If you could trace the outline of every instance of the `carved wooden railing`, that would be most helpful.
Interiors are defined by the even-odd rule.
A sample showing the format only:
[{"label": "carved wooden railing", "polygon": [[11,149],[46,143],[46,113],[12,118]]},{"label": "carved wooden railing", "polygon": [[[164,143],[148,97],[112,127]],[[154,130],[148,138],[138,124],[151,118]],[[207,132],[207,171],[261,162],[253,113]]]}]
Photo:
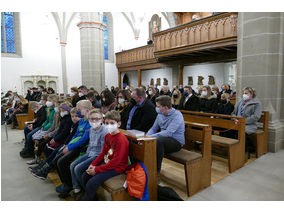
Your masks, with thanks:
[{"label": "carved wooden railing", "polygon": [[116,53],[116,64],[118,68],[132,67],[137,66],[143,66],[149,64],[156,64],[159,57],[181,54],[185,54],[191,52],[233,45],[237,45],[237,21],[238,13],[234,12],[231,13],[223,13],[178,26],[170,29],[158,32],[154,34],[154,44],[144,46],[120,52]]},{"label": "carved wooden railing", "polygon": [[195,46],[203,46],[212,43],[221,43],[225,41],[233,41],[237,42],[237,21],[238,13],[224,13],[209,17],[193,22],[185,24],[163,31],[158,32],[154,34],[154,52],[156,57],[161,56],[163,51],[175,50],[184,49],[188,49]]}]

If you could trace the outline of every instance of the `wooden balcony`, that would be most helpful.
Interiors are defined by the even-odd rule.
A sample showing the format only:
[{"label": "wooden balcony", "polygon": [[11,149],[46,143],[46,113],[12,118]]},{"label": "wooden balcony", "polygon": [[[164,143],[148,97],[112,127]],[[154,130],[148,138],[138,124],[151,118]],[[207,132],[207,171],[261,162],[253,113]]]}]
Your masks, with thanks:
[{"label": "wooden balcony", "polygon": [[236,59],[237,45],[237,23],[238,13],[234,12],[229,13],[222,13],[181,25],[153,34],[154,40],[154,44],[144,46],[129,50],[116,53],[116,64],[120,72],[121,71],[144,69],[150,69],[160,67],[170,62],[181,64],[199,63],[209,61],[219,61],[232,60]]}]

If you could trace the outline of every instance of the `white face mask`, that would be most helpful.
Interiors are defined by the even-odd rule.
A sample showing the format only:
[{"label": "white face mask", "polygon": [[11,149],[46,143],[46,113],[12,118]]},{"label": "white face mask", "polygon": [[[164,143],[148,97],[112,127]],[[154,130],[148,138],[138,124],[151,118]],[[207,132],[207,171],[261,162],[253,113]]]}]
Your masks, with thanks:
[{"label": "white face mask", "polygon": [[201,95],[203,96],[207,96],[207,91],[202,91]]},{"label": "white face mask", "polygon": [[89,122],[93,129],[96,129],[101,126],[101,122]]},{"label": "white face mask", "polygon": [[148,95],[152,95],[152,91],[147,92],[150,94]]},{"label": "white face mask", "polygon": [[56,107],[54,108],[55,112],[58,112],[59,111],[58,107]]},{"label": "white face mask", "polygon": [[105,126],[105,127],[110,134],[115,131],[117,130],[118,126],[117,124],[112,125],[110,124],[108,125]]},{"label": "white face mask", "polygon": [[80,97],[84,96],[84,94],[80,92],[79,94],[79,98]]},{"label": "white face mask", "polygon": [[65,112],[60,112],[60,116],[63,117],[69,113],[68,111],[63,111]]},{"label": "white face mask", "polygon": [[106,99],[105,98],[102,99],[105,103]]},{"label": "white face mask", "polygon": [[72,97],[76,94],[73,93],[71,93],[70,96]]},{"label": "white face mask", "polygon": [[243,94],[243,100],[245,100],[245,101],[251,98],[250,97],[250,96],[246,94]]},{"label": "white face mask", "polygon": [[124,103],[125,99],[121,98],[119,98],[118,101],[119,105],[120,104]]},{"label": "white face mask", "polygon": [[46,105],[48,107],[50,107],[54,104],[52,102],[48,101],[47,100]]}]

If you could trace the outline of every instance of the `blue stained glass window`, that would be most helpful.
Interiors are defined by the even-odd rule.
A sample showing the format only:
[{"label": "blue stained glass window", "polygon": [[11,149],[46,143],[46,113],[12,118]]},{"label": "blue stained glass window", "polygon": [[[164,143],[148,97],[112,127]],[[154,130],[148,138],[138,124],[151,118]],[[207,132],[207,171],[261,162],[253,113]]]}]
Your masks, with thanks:
[{"label": "blue stained glass window", "polygon": [[[104,33],[104,58],[107,59],[108,59],[108,30],[106,26]],[[106,16],[103,16],[103,24],[107,26],[107,21]]]},{"label": "blue stained glass window", "polygon": [[15,29],[14,22],[14,16],[13,12],[5,12],[1,14],[1,52],[12,53],[16,53],[15,42],[15,32],[14,27]]}]

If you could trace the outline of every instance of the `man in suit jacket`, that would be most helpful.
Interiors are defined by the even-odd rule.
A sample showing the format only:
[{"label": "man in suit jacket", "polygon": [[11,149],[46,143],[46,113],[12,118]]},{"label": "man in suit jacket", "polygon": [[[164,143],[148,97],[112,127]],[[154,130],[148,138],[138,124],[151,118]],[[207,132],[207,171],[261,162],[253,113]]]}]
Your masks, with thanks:
[{"label": "man in suit jacket", "polygon": [[180,101],[180,105],[179,105],[178,109],[182,110],[195,111],[199,111],[199,98],[193,94],[192,89],[190,86],[184,86],[184,90],[183,95]]},{"label": "man in suit jacket", "polygon": [[147,132],[152,126],[153,125],[157,115],[156,110],[154,105],[150,100],[146,98],[146,93],[144,89],[142,88],[135,88],[131,94],[131,102],[125,110],[127,115],[123,117],[121,121],[122,123],[120,128],[128,130],[132,129],[141,130],[139,131]]}]

